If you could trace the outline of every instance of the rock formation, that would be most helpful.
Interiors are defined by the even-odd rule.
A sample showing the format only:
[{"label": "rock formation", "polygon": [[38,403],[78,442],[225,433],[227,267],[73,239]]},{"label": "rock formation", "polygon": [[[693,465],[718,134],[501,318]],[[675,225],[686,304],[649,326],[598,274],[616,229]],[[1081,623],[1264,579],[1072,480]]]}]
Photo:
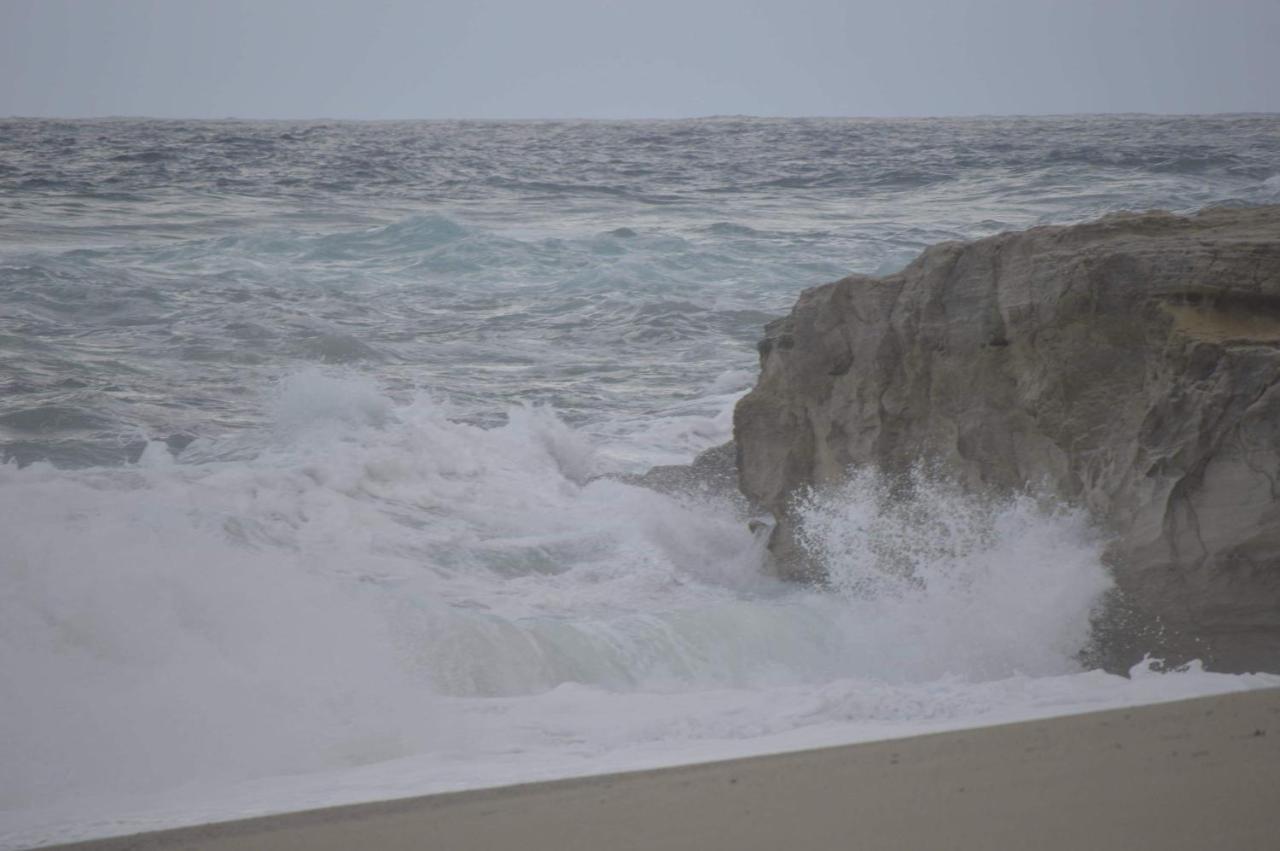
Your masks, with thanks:
[{"label": "rock formation", "polygon": [[642,475],[619,476],[620,480],[664,493],[675,495],[702,497],[710,496],[742,500],[739,494],[735,446],[730,442],[703,451],[690,464],[655,466]]},{"label": "rock formation", "polygon": [[791,499],[801,487],[839,482],[853,466],[900,471],[923,458],[978,492],[1034,490],[1086,508],[1113,537],[1108,556],[1128,603],[1159,622],[1176,647],[1223,670],[1280,669],[1280,235],[1280,207],[1210,209],[1188,218],[1164,213],[1120,214],[1077,226],[1041,227],[967,243],[945,243],[930,248],[900,273],[881,278],[855,276],[803,292],[789,317],[771,323],[760,346],[762,374],[735,412],[735,435],[742,492],[779,522],[771,544],[780,574],[811,579],[813,569],[795,543]]}]

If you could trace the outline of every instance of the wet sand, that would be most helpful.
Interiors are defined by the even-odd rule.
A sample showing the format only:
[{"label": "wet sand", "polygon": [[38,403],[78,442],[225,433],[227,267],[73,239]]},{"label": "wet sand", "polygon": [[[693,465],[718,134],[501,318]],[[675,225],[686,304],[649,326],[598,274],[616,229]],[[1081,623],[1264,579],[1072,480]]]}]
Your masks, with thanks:
[{"label": "wet sand", "polygon": [[739,760],[345,806],[57,846],[94,851],[145,849],[364,851],[407,849],[564,851],[646,849],[825,849],[976,849],[1196,849],[1267,849],[1280,847],[1280,688],[1142,707]]}]

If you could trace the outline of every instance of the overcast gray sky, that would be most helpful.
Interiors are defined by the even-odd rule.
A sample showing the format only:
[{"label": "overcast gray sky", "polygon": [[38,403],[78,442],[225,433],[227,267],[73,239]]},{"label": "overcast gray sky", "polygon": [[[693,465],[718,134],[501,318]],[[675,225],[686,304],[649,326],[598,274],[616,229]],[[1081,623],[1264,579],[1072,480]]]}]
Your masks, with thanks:
[{"label": "overcast gray sky", "polygon": [[646,0],[365,0],[0,0],[0,115],[303,118],[414,118],[673,117],[719,114],[887,116],[1099,112],[1205,112],[1280,111],[1280,0]]}]

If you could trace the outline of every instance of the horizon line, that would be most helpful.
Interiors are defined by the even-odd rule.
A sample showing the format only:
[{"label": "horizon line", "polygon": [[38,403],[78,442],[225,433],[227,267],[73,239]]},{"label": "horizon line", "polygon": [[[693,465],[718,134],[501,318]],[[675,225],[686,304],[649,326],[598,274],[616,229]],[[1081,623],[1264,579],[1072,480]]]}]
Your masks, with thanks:
[{"label": "horizon line", "polygon": [[1166,118],[1280,116],[1280,111],[1248,110],[1215,112],[1156,112],[1134,111],[1085,112],[1004,113],[901,114],[897,115],[771,115],[740,113],[714,113],[702,115],[627,117],[587,116],[495,117],[349,117],[323,116],[297,117],[213,116],[161,116],[141,114],[69,115],[8,114],[0,117],[0,121],[148,121],[267,122],[290,123],[324,122],[335,123],[458,123],[465,122],[488,123],[521,123],[588,122],[611,123],[677,121],[744,120],[964,120],[987,119],[1032,119],[1105,117]]}]

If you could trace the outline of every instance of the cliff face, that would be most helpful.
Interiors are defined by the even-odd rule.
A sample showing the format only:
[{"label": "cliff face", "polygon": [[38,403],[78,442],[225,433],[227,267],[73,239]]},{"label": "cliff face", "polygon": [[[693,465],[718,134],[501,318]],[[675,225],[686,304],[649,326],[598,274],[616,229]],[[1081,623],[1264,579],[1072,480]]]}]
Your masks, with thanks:
[{"label": "cliff face", "polygon": [[1108,554],[1127,599],[1219,669],[1280,668],[1280,208],[1213,209],[1187,219],[1163,213],[1114,215],[1086,225],[1037,228],[973,242],[935,245],[900,273],[882,278],[854,276],[804,292],[789,317],[770,324],[761,347],[762,372],[755,389],[739,403],[735,416],[740,482],[746,496],[779,520],[771,544],[780,573],[803,579],[813,571],[795,543],[788,502],[799,487],[839,482],[853,466],[898,471],[923,458],[975,489],[996,492],[1032,488],[1085,507],[1115,539]]}]

